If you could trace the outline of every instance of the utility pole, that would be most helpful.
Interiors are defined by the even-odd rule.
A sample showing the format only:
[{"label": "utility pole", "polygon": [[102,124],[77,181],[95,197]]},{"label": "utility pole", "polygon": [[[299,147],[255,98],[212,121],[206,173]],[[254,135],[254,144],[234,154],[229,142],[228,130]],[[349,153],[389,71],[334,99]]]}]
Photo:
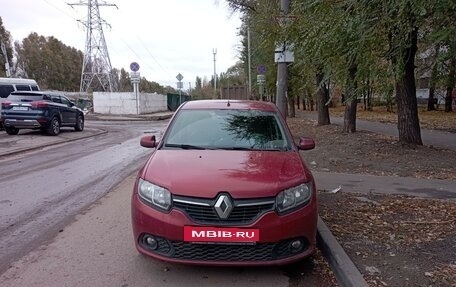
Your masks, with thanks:
[{"label": "utility pole", "polygon": [[217,97],[217,82],[216,65],[216,59],[217,49],[215,49],[217,48],[213,49],[214,63],[214,99],[218,98]]},{"label": "utility pole", "polygon": [[109,25],[100,17],[99,6],[113,6],[119,8],[114,4],[106,3],[104,0],[102,4],[98,4],[98,0],[81,0],[77,3],[66,3],[72,7],[75,6],[88,6],[87,21],[78,20],[86,27],[86,40],[84,56],[82,69],[80,89],[81,92],[87,92],[94,82],[95,81],[99,83],[104,91],[109,91],[110,93],[113,89],[112,76],[112,68],[110,59],[102,27],[104,25]]},{"label": "utility pole", "polygon": [[[287,75],[288,71],[287,66],[287,62],[283,61],[277,62],[277,86],[276,105],[281,113],[286,117],[288,109],[287,108],[287,89],[288,85],[287,80]],[[290,11],[290,0],[281,0],[280,3],[281,11],[281,15],[288,15]],[[283,44],[283,49],[286,50],[286,44]]]},{"label": "utility pole", "polygon": [[11,72],[8,60],[7,52],[5,44],[2,41],[1,46],[1,48],[3,55],[5,59],[5,65],[6,77],[11,77]]},{"label": "utility pole", "polygon": [[247,35],[248,53],[248,90],[249,98],[251,98],[252,94],[252,89],[251,70],[251,54],[250,35],[250,25],[248,25],[247,29]]}]

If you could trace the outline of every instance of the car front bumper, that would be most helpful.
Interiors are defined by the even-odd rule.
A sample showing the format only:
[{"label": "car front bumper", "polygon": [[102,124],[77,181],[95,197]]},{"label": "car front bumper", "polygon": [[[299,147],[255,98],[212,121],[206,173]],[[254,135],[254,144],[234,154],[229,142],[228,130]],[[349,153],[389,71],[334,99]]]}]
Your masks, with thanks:
[{"label": "car front bumper", "polygon": [[[216,227],[231,227],[251,229],[258,229],[260,234],[259,241],[251,244],[229,243],[196,243],[184,241],[184,226],[202,226],[189,219],[184,212],[174,209],[166,214],[151,207],[139,199],[135,192],[132,197],[132,224],[136,247],[139,252],[160,260],[179,263],[205,265],[217,265],[224,266],[233,265],[238,266],[249,265],[282,265],[298,261],[310,255],[315,251],[316,243],[317,217],[316,202],[314,197],[307,206],[286,215],[280,216],[273,211],[265,213],[251,224],[239,226],[209,226]],[[153,237],[157,245],[152,248],[148,245],[146,240],[149,235]],[[296,240],[302,243],[301,248],[295,249],[291,246]]]}]

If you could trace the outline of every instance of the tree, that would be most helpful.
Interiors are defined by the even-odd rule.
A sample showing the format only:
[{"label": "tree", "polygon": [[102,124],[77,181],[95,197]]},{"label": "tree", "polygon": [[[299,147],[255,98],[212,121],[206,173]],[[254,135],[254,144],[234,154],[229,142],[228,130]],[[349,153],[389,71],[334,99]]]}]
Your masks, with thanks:
[{"label": "tree", "polygon": [[118,92],[128,92],[132,91],[132,85],[129,76],[128,72],[125,69],[121,68],[119,76]]},{"label": "tree", "polygon": [[[244,85],[249,86],[248,80],[249,72],[252,76],[251,82],[252,90],[252,98],[259,98],[259,86],[255,84],[255,77],[257,73],[257,67],[261,65],[266,68],[265,78],[266,82],[264,86],[265,94],[271,98],[275,95],[276,83],[276,65],[273,57],[279,30],[271,15],[276,15],[279,8],[276,0],[265,0],[261,1],[249,0],[227,0],[228,4],[233,10],[241,13],[242,25],[238,33],[242,37],[239,49],[239,57],[240,61],[239,65],[243,67]],[[248,33],[250,36],[250,66],[251,70],[249,71],[249,65]]]},{"label": "tree", "polygon": [[421,133],[419,121],[416,94],[415,71],[415,59],[418,47],[418,40],[419,20],[416,11],[419,6],[414,6],[416,2],[412,3],[408,1],[401,1],[401,3],[393,4],[388,8],[386,16],[393,20],[391,24],[385,24],[388,33],[389,53],[390,57],[395,73],[395,82],[398,123],[399,140],[405,143],[422,145]]},{"label": "tree", "polygon": [[[4,45],[6,51],[8,64],[9,64],[9,67],[13,67],[12,58],[13,60],[13,50],[11,36],[9,31],[7,31],[3,25],[3,21],[1,17],[0,18],[0,45]],[[5,67],[6,63],[4,56],[1,49],[0,50],[0,77],[2,77],[6,76],[6,72],[3,68]]]},{"label": "tree", "polygon": [[16,42],[15,46],[17,61],[17,69],[23,72],[24,76],[35,79],[43,89],[51,89],[65,91],[79,91],[80,79],[80,75],[82,68],[83,53],[75,48],[67,46],[57,39],[53,37],[47,37],[41,36],[36,33],[31,33],[27,38],[23,39],[22,43]]}]

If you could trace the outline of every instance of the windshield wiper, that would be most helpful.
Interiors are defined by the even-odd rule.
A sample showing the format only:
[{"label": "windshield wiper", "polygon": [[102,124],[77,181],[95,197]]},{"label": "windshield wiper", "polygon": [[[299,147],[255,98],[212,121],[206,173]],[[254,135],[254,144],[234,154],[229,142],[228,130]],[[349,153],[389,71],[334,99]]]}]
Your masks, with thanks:
[{"label": "windshield wiper", "polygon": [[221,147],[218,149],[227,150],[235,150],[246,151],[250,151],[254,150],[253,148],[245,147]]},{"label": "windshield wiper", "polygon": [[207,148],[199,146],[186,144],[166,144],[163,146],[167,147],[171,147],[184,149],[188,149],[203,150],[207,149]]}]

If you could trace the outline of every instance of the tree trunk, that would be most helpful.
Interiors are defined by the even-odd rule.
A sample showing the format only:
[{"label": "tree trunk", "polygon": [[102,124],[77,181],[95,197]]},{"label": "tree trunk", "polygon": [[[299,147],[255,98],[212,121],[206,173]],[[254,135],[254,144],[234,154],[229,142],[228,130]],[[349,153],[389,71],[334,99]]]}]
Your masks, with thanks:
[{"label": "tree trunk", "polygon": [[[416,27],[410,32],[411,46],[403,48],[402,55],[402,59],[404,66],[404,70],[396,74],[396,96],[398,119],[398,123],[399,141],[404,143],[422,145],[421,133],[419,120],[416,94],[415,73],[415,57],[417,50],[417,42],[418,28]],[[394,61],[397,69],[399,65],[398,61]]]},{"label": "tree trunk", "polygon": [[297,96],[296,105],[297,103],[297,109],[300,110],[300,96]]},{"label": "tree trunk", "polygon": [[289,105],[288,110],[288,117],[294,118],[296,115],[295,105],[295,101],[294,97],[288,97],[288,107]]},{"label": "tree trunk", "polygon": [[367,86],[367,111],[373,111],[372,97],[373,91],[371,86],[371,82],[369,77],[368,79]]},{"label": "tree trunk", "polygon": [[453,100],[452,95],[455,84],[456,64],[456,60],[453,55],[453,57],[450,61],[450,70],[447,81],[447,85],[445,101],[445,112],[452,112],[452,106]]},{"label": "tree trunk", "polygon": [[[344,117],[343,132],[352,133],[356,132],[356,122],[357,100],[357,91],[356,93],[357,85],[356,78],[357,66],[353,65],[349,69],[349,78],[347,79],[346,94],[346,101]],[[365,105],[364,107],[366,107],[366,103]]]},{"label": "tree trunk", "polygon": [[317,125],[329,125],[330,123],[329,110],[327,103],[329,99],[328,97],[329,91],[327,91],[327,88],[323,80],[324,76],[323,72],[319,71],[316,75],[316,81],[317,85],[319,88],[317,94],[317,100],[318,118]]},{"label": "tree trunk", "polygon": [[435,81],[434,83],[431,79],[430,87],[429,88],[429,92],[427,104],[427,111],[431,111],[435,110],[434,100],[435,96]]},{"label": "tree trunk", "polygon": [[439,51],[439,45],[436,45],[435,50],[434,61],[431,74],[430,81],[429,93],[427,105],[427,110],[430,111],[435,110],[435,106],[434,102],[435,94],[436,82],[437,76],[438,70],[437,72],[438,64],[437,66],[438,61]]}]

